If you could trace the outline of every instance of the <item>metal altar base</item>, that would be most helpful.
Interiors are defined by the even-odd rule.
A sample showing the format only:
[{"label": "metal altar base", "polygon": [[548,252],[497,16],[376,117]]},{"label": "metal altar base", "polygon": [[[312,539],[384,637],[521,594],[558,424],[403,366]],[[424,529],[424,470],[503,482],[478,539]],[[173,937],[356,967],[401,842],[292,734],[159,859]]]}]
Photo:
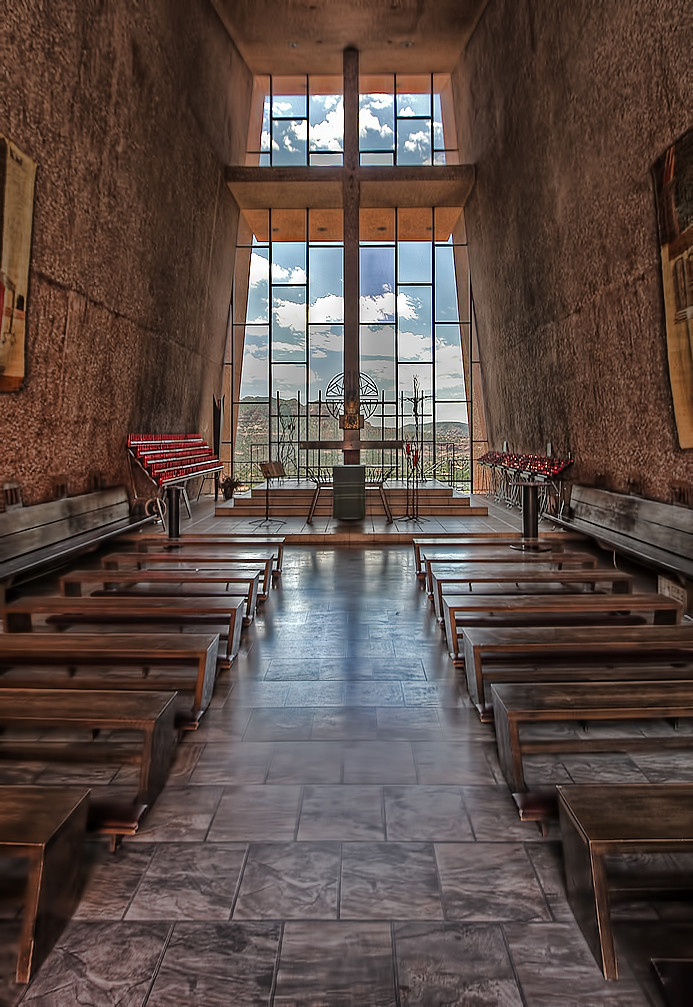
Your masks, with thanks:
[{"label": "metal altar base", "polygon": [[538,541],[538,540],[527,539],[517,543],[510,544],[509,548],[520,551],[543,552],[551,551],[551,546]]}]

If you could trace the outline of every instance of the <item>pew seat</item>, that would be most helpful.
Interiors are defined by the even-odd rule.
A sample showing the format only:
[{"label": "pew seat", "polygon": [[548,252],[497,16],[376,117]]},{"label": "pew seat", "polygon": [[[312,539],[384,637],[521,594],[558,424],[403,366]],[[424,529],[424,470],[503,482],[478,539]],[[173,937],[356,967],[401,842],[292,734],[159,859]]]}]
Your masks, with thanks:
[{"label": "pew seat", "polygon": [[172,633],[172,626],[220,626],[228,624],[226,631],[226,658],[230,664],[239,653],[245,598],[237,596],[128,597],[104,595],[82,597],[28,596],[6,605],[3,611],[3,621],[6,633],[32,632],[38,619],[45,619],[47,626],[55,626],[60,630],[77,625],[103,625],[122,627],[129,625],[162,627]]},{"label": "pew seat", "polygon": [[[652,665],[670,666],[670,679],[688,677],[693,659],[693,625],[675,625],[606,627],[602,626],[572,627],[500,627],[493,629],[470,627],[465,630],[463,638],[464,669],[469,695],[484,719],[493,715],[490,703],[490,683],[494,681],[522,681],[523,666],[531,662],[537,666],[531,681],[572,681],[648,679]],[[561,668],[571,666],[570,676],[562,675]]]},{"label": "pew seat", "polygon": [[110,553],[102,558],[102,568],[109,570],[126,569],[130,567],[137,569],[156,568],[160,566],[179,569],[215,568],[224,570],[227,566],[233,574],[242,574],[248,569],[261,569],[261,577],[256,601],[266,601],[270,590],[273,558],[272,554],[260,553],[249,555],[249,551],[240,555],[230,554],[223,551],[205,552],[188,548],[181,552],[170,550],[159,552],[148,551],[122,552]]},{"label": "pew seat", "polygon": [[217,669],[218,634],[144,634],[122,633],[94,634],[0,633],[0,688],[54,688],[74,690],[88,689],[93,690],[182,691],[192,693],[192,703],[187,699],[183,719],[179,726],[195,729],[212,696]]},{"label": "pew seat", "polygon": [[261,572],[250,570],[232,576],[228,570],[209,569],[201,570],[180,568],[176,569],[155,569],[107,571],[93,569],[72,571],[60,578],[61,591],[65,597],[79,597],[88,588],[101,584],[103,592],[109,594],[142,593],[145,585],[149,594],[164,595],[175,593],[177,589],[183,588],[185,593],[215,595],[243,595],[246,599],[246,609],[244,621],[247,625],[253,620],[256,610]]},{"label": "pew seat", "polygon": [[28,983],[48,954],[76,907],[81,893],[84,858],[83,851],[87,825],[89,790],[81,787],[62,788],[8,786],[0,788],[0,857],[25,860],[28,865],[28,876],[25,887],[16,974],[17,983]]},{"label": "pew seat", "polygon": [[461,639],[466,629],[475,625],[489,628],[494,625],[566,625],[583,622],[597,624],[601,621],[623,622],[629,619],[651,619],[654,624],[671,625],[680,623],[683,608],[680,603],[666,596],[652,593],[614,595],[594,592],[574,593],[563,592],[544,595],[538,594],[480,595],[442,595],[444,630],[450,655],[457,663],[463,658]]},{"label": "pew seat", "polygon": [[542,737],[522,732],[531,724],[576,722],[585,725],[595,722],[635,722],[662,718],[679,720],[693,718],[693,684],[688,681],[660,680],[658,681],[568,683],[493,683],[491,690],[499,763],[505,779],[513,793],[525,792],[524,756],[536,754],[575,752],[634,752],[642,750],[691,749],[693,742],[691,735],[681,732],[632,737],[619,734],[593,736],[588,733]]},{"label": "pew seat", "polygon": [[[693,853],[693,784],[644,784],[596,785],[557,786],[567,894],[576,920],[606,979],[618,979],[618,965],[614,944],[611,911],[612,898],[623,890],[624,877],[613,870],[614,862],[633,861],[640,856],[648,858],[667,853],[680,854]],[[645,874],[639,879],[636,874],[625,890],[631,897],[636,891],[643,895],[661,891],[664,880],[661,875],[655,877],[653,887]],[[681,892],[693,885],[693,877],[672,877],[669,882],[674,890]]]}]

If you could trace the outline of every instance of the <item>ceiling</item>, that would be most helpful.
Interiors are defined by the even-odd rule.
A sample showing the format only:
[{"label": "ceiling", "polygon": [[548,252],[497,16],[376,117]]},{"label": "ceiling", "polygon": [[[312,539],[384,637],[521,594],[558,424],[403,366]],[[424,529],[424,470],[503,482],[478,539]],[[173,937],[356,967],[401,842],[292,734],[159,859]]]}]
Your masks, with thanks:
[{"label": "ceiling", "polygon": [[448,72],[453,70],[488,0],[326,0],[210,0],[249,68],[254,74],[342,73],[342,51],[349,46],[360,50],[360,70],[365,73]]}]

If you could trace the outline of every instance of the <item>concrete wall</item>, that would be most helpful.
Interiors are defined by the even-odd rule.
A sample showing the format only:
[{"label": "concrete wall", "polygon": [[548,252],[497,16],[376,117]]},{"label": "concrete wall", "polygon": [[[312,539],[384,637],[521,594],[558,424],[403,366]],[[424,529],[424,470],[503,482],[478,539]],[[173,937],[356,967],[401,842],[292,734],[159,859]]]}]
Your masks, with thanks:
[{"label": "concrete wall", "polygon": [[576,3],[572,0],[490,0],[454,78],[463,159],[477,164],[477,183],[466,210],[471,265],[491,444],[498,449],[506,438],[512,450],[543,452],[549,440],[557,453],[575,454],[575,480],[667,500],[672,482],[693,482],[693,452],[678,449],[667,367],[661,274],[651,167],[666,147],[691,125],[693,22],[687,0]]},{"label": "concrete wall", "polygon": [[88,490],[92,473],[102,473],[108,485],[127,481],[125,444],[127,432],[211,431],[212,394],[219,395],[238,213],[223,181],[223,164],[242,161],[252,79],[207,0],[6,0],[0,38],[0,130],[38,163],[28,310],[27,375],[23,389],[0,400],[0,478],[19,481],[27,504],[50,498],[54,475],[68,475],[70,492]]}]

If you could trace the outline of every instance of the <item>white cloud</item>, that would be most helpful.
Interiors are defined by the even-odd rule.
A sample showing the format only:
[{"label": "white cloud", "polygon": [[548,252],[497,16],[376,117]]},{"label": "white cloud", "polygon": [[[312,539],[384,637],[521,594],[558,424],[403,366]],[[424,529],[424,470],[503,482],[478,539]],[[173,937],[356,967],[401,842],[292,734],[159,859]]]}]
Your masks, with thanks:
[{"label": "white cloud", "polygon": [[361,136],[365,136],[368,131],[379,133],[382,138],[392,139],[394,134],[392,128],[386,123],[382,123],[373,113],[370,108],[364,108],[360,110],[359,121],[359,132]]},{"label": "white cloud", "polygon": [[409,362],[417,361],[422,362],[429,361],[431,354],[431,342],[429,338],[422,335],[404,331],[400,331],[399,336],[399,351],[400,359]]},{"label": "white cloud", "polygon": [[341,323],[343,320],[343,296],[336,294],[327,294],[311,303],[310,310],[310,319],[319,322],[328,322]]},{"label": "white cloud", "polygon": [[430,146],[430,137],[427,131],[420,131],[410,135],[404,144],[404,148],[410,152],[421,152],[425,150],[427,154]]},{"label": "white cloud", "polygon": [[273,317],[276,324],[283,328],[286,328],[297,333],[304,334],[306,321],[305,306],[306,305],[287,300],[280,300],[275,303],[273,307]]},{"label": "white cloud", "polygon": [[273,263],[272,271],[274,283],[290,283],[299,285],[308,282],[305,271],[302,267],[296,266],[288,269],[276,263]]},{"label": "white cloud", "polygon": [[313,352],[319,350],[324,353],[331,352],[341,352],[343,347],[343,337],[341,333],[334,332],[328,329],[322,330],[311,329],[310,337],[311,349]]},{"label": "white cloud", "polygon": [[321,122],[311,126],[310,133],[311,149],[340,151],[342,146],[343,124],[343,109],[341,104],[328,111],[325,119]]}]

